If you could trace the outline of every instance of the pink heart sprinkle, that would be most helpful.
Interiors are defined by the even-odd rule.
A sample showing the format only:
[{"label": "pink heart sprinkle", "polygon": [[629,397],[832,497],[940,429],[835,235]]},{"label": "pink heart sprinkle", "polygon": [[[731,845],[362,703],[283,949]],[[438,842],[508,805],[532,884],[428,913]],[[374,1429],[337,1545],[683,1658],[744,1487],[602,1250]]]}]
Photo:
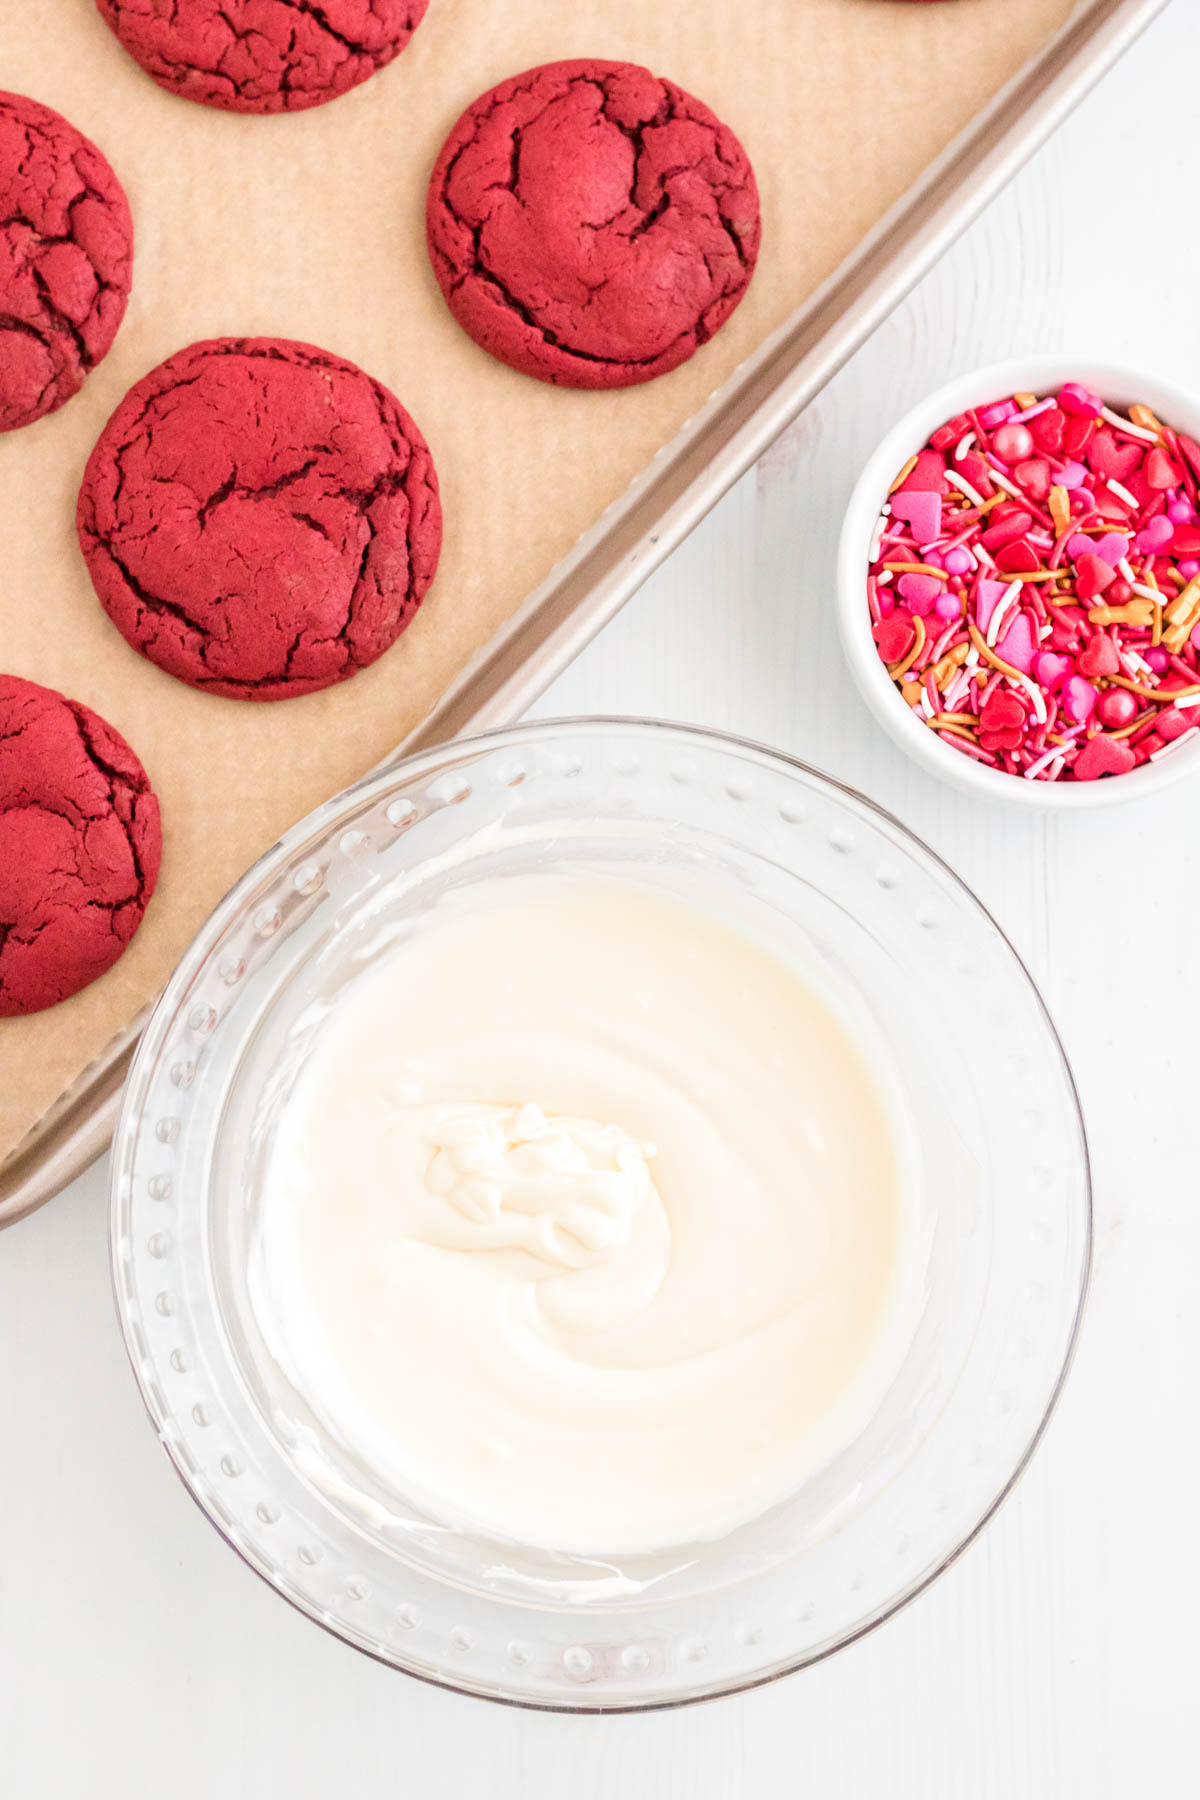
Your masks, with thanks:
[{"label": "pink heart sprinkle", "polygon": [[1094,553],[1114,568],[1128,554],[1129,542],[1128,537],[1116,531],[1107,534],[1095,543]]},{"label": "pink heart sprinkle", "polygon": [[1038,642],[1032,619],[1025,611],[1019,611],[998,642],[997,651],[1000,657],[1025,674],[1031,673],[1034,658],[1038,650]]},{"label": "pink heart sprinkle", "polygon": [[942,515],[942,500],[936,492],[916,490],[899,492],[893,496],[891,504],[893,516],[910,523],[917,543],[922,545],[934,542],[941,535]]},{"label": "pink heart sprinkle", "polygon": [[1167,547],[1174,540],[1175,528],[1170,519],[1161,514],[1149,520],[1135,540],[1136,547],[1139,551],[1155,553]]},{"label": "pink heart sprinkle", "polygon": [[1061,686],[1065,678],[1073,671],[1074,661],[1070,656],[1044,651],[1038,654],[1035,665],[1036,680],[1047,692],[1054,692]]},{"label": "pink heart sprinkle", "polygon": [[1084,465],[1075,461],[1067,461],[1064,466],[1058,478],[1059,484],[1065,487],[1070,491],[1076,490],[1083,486],[1088,479],[1088,470]]},{"label": "pink heart sprinkle", "polygon": [[1018,410],[1014,402],[1009,399],[995,403],[980,410],[978,416],[981,424],[988,431],[1001,425]]},{"label": "pink heart sprinkle", "polygon": [[933,607],[942,590],[942,584],[933,576],[909,572],[900,576],[898,584],[899,591],[914,613],[925,614]]},{"label": "pink heart sprinkle", "polygon": [[1061,389],[1058,398],[1060,407],[1067,413],[1087,418],[1097,418],[1101,410],[1101,401],[1094,395],[1077,382],[1066,382]]},{"label": "pink heart sprinkle", "polygon": [[1066,553],[1072,560],[1076,560],[1082,555],[1095,553],[1096,547],[1093,543],[1093,540],[1084,534],[1076,533],[1069,538],[1066,544]]},{"label": "pink heart sprinkle", "polygon": [[1070,677],[1063,687],[1063,710],[1074,723],[1085,723],[1095,708],[1098,697],[1097,690],[1081,676],[1077,674]]},{"label": "pink heart sprinkle", "polygon": [[1008,591],[1008,584],[985,579],[979,581],[976,597],[976,621],[980,630],[986,634],[996,607]]}]

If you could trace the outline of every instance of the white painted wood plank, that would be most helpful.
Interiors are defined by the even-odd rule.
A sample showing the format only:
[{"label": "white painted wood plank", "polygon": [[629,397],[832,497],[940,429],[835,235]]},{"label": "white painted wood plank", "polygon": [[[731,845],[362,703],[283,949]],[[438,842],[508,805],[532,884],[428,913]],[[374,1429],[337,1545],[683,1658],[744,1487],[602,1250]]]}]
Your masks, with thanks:
[{"label": "white painted wood plank", "polygon": [[156,1447],[124,1362],[109,1300],[101,1171],[0,1241],[0,1787],[15,1797],[171,1793],[175,1800],[413,1796],[415,1800],[714,1799],[761,1794],[907,1800],[1097,1800],[1191,1792],[1200,1673],[1193,1623],[1200,1606],[1193,1514],[1200,1475],[1191,1392],[1200,1358],[1200,1105],[1200,958],[1193,947],[1200,886],[1200,792],[1190,791],[1106,818],[1048,822],[974,806],[904,763],[860,708],[840,663],[830,609],[836,527],[857,468],[891,418],[945,375],[1024,348],[1076,347],[1165,369],[1198,388],[1195,96],[1200,69],[1200,7],[1182,0],[550,695],[541,712],[614,711],[695,719],[781,744],[860,786],[928,838],[981,894],[1029,961],[1057,1017],[1084,1091],[1097,1169],[1098,1269],[1082,1353],[1059,1415],[1017,1494],[961,1564],[896,1621],[822,1667],[745,1698],[647,1719],[573,1720],[519,1714],[439,1694],[369,1664],[294,1615],[239,1564],[198,1516]]}]

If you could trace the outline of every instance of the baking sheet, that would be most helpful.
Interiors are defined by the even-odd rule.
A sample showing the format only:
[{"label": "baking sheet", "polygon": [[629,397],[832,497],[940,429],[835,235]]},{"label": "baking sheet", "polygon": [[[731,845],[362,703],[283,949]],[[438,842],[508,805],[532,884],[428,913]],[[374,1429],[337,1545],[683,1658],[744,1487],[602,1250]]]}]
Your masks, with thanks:
[{"label": "baking sheet", "polygon": [[[765,0],[734,10],[716,0],[584,0],[568,8],[532,0],[435,0],[408,49],[388,70],[334,105],[287,118],[244,118],[194,106],[161,92],[129,61],[87,0],[0,0],[0,85],[52,104],[101,144],[130,193],[137,233],[134,294],[114,350],[75,400],[51,419],[0,438],[0,667],[58,687],[103,712],[137,747],[163,800],[166,841],[161,888],[132,947],[113,972],[65,1005],[28,1019],[0,1021],[0,1158],[5,1155],[149,1000],[216,899],[285,826],[385,756],[431,709],[452,680],[665,442],[832,270],[955,133],[1069,16],[1073,0],[961,0],[934,8],[874,0]],[[98,608],[73,540],[73,502],[86,453],[116,400],[149,366],[196,337],[257,333],[301,337],[355,360],[395,390],[429,438],[441,479],[447,536],[437,581],[414,625],[378,664],[335,691],[273,706],[218,700],[175,683],[127,648]],[[583,54],[640,60],[706,99],[747,144],[763,192],[764,248],[748,297],[721,334],[682,370],[642,388],[597,395],[547,388],[493,363],[458,331],[443,307],[423,251],[424,180],[447,129],[472,96],[506,75],[538,62]]]}]

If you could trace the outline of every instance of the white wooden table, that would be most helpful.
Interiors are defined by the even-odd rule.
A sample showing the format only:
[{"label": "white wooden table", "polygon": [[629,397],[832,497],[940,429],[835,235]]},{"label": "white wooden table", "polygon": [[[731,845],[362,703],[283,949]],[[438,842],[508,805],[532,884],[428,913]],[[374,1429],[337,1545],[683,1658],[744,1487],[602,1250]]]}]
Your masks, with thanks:
[{"label": "white wooden table", "polygon": [[1082,1087],[1097,1172],[1098,1256],[1082,1350],[1057,1418],[1016,1494],[962,1562],[895,1621],[820,1667],[747,1697],[659,1716],[591,1720],[528,1715],[436,1692],[372,1664],[322,1634],[273,1596],[219,1541],[176,1482],[148,1427],[118,1338],[107,1277],[104,1168],[0,1240],[0,1793],[14,1800],[171,1796],[171,1800],[378,1800],[600,1800],[795,1795],[875,1800],[1169,1800],[1198,1791],[1194,1749],[1200,1717],[1197,1383],[1200,1360],[1200,784],[1123,812],[1052,821],[982,808],[915,771],[869,721],[851,689],[834,639],[831,600],[838,516],[865,453],[900,410],[949,373],[1028,348],[1075,348],[1163,370],[1200,389],[1199,3],[1178,0],[1117,72],[549,695],[541,711],[645,713],[705,722],[782,745],[867,791],[929,840],[983,897],[1027,959],[1060,1026]]}]

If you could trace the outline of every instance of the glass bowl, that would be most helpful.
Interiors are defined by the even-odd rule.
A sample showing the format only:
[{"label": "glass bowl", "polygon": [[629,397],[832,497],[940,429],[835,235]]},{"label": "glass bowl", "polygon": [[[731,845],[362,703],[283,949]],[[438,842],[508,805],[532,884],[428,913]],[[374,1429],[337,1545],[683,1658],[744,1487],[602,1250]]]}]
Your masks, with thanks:
[{"label": "glass bowl", "polygon": [[[470,1694],[566,1710],[648,1709],[740,1690],[808,1664],[863,1634],[913,1596],[960,1553],[1013,1485],[1045,1426],[1071,1358],[1085,1293],[1092,1235],[1086,1143],[1071,1074],[1039,996],[1004,935],[954,874],[894,820],[857,794],[782,754],[713,733],[645,721],[585,720],[531,724],[448,746],[374,774],[297,825],[228,895],[184,957],[147,1025],[128,1084],[113,1155],[112,1246],[117,1303],[133,1368],[163,1446],[205,1513],[250,1566],[308,1616],[357,1648],[408,1672]],[[718,1541],[622,1559],[563,1558],[445,1528],[381,1488],[330,1441],[266,1351],[246,1289],[266,1114],[291,1066],[282,1051],[323,999],[368,963],[381,929],[414,917],[445,889],[551,867],[618,874],[671,889],[700,880],[713,897],[765,909],[803,934],[885,1044],[921,1156],[927,1254],[920,1316],[905,1361],[864,1433],[784,1504]]]}]

